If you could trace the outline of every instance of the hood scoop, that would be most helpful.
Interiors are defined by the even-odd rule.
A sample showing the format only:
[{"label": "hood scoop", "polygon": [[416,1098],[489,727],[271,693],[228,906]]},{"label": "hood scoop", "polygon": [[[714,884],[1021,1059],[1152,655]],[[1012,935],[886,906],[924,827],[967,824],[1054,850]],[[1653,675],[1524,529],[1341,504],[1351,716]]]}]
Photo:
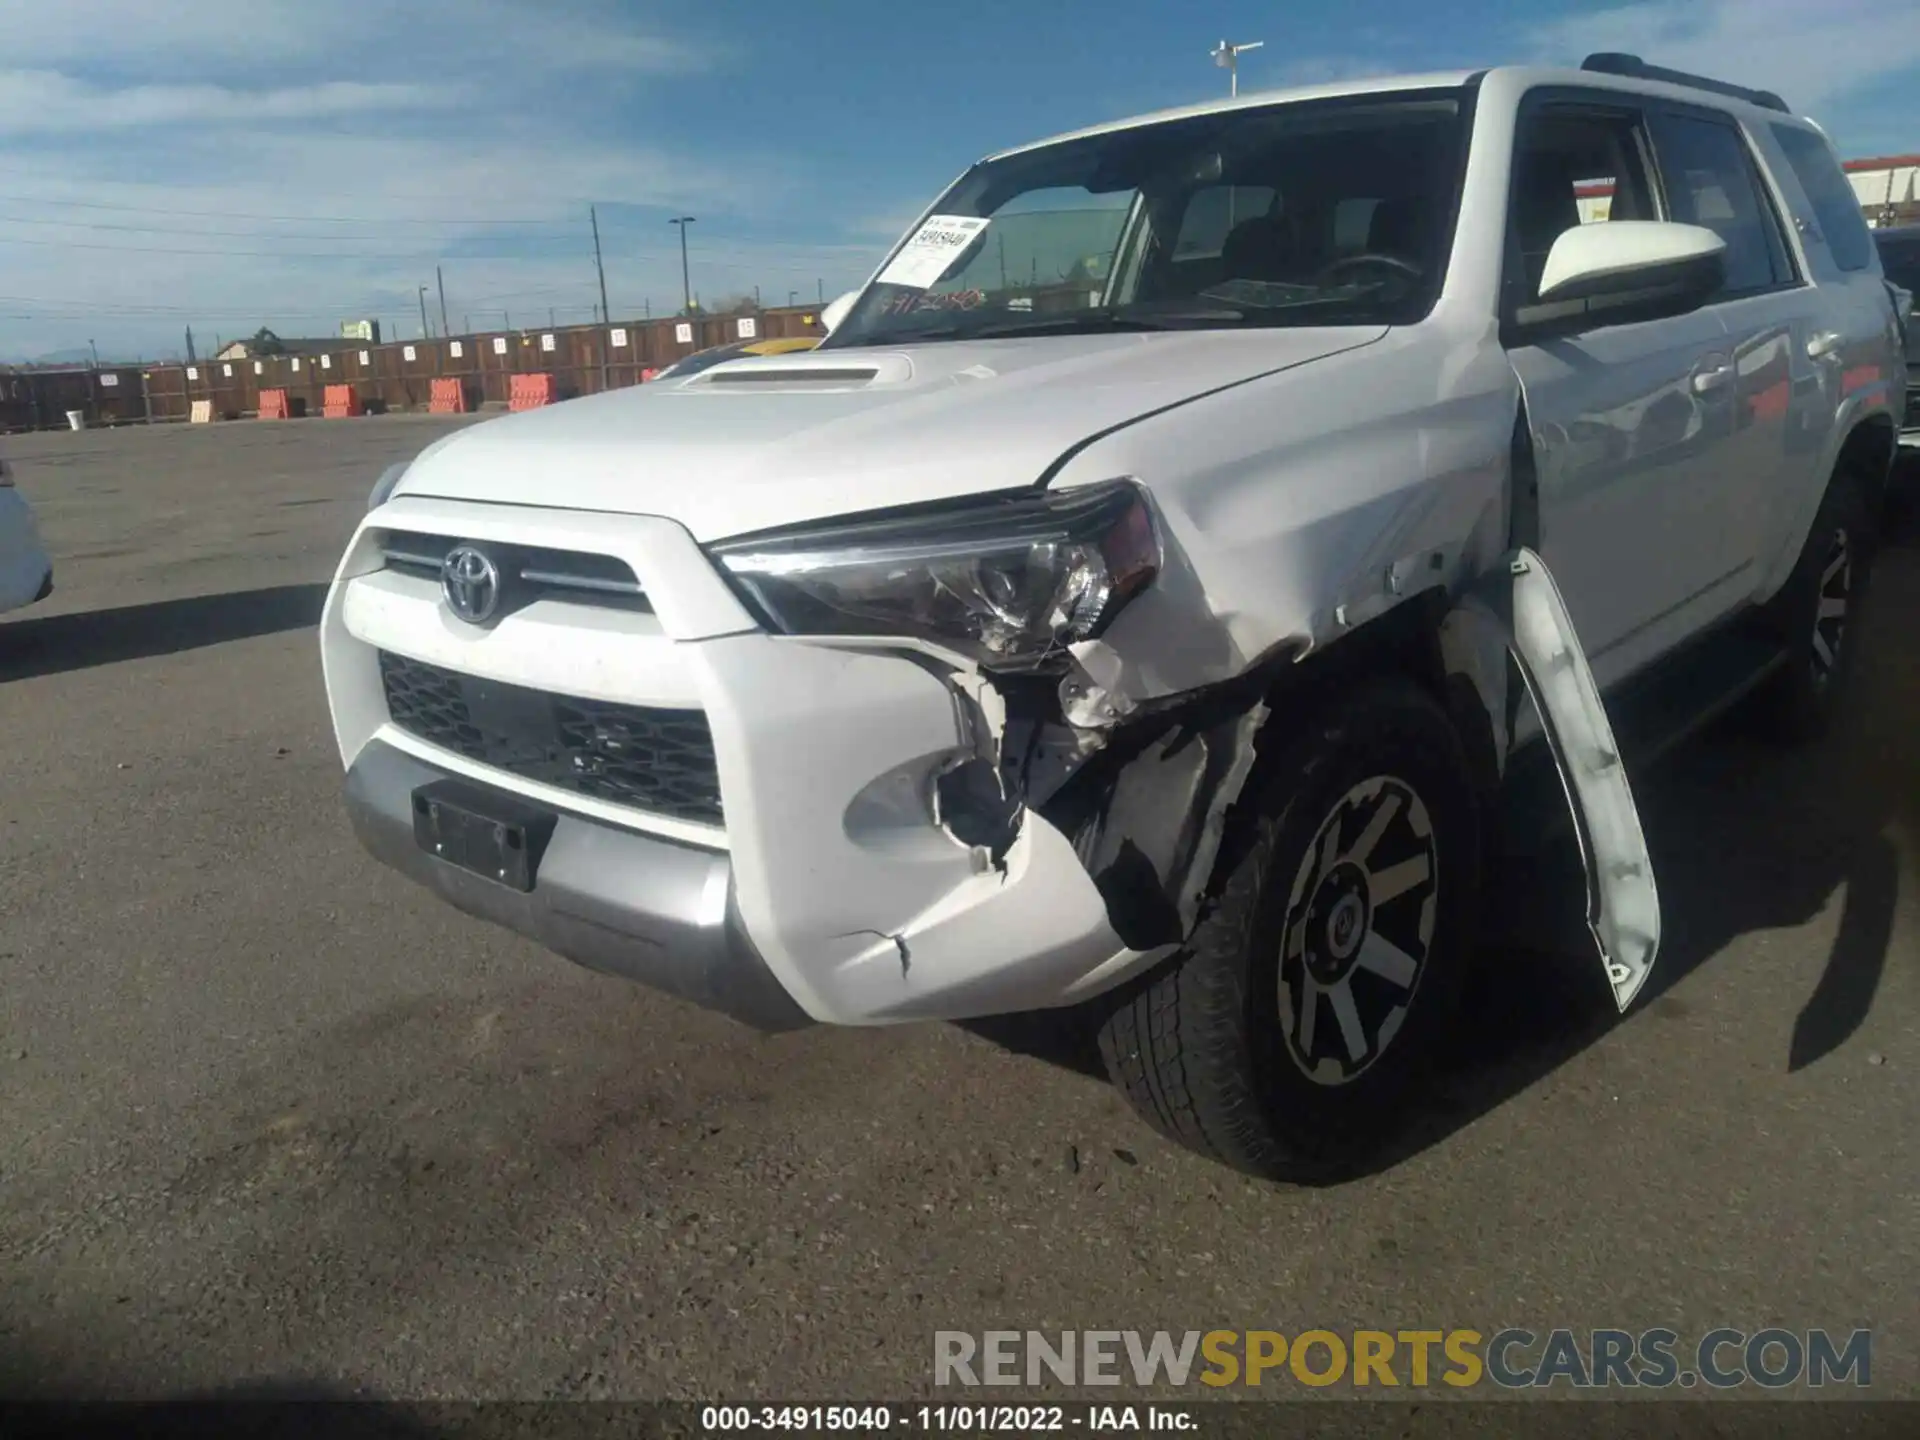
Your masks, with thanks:
[{"label": "hood scoop", "polygon": [[876,385],[897,385],[912,379],[915,368],[907,354],[858,355],[830,352],[781,357],[778,361],[765,358],[743,358],[715,366],[689,379],[681,389],[722,388],[762,393],[783,390],[857,390]]}]

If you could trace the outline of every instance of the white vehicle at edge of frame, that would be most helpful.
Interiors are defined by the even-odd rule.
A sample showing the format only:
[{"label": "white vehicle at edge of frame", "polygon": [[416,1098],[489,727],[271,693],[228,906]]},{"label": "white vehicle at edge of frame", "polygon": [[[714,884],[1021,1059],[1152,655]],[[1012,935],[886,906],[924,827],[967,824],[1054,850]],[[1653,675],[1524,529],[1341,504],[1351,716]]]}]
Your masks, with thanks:
[{"label": "white vehicle at edge of frame", "polygon": [[[1183,1144],[1253,1174],[1311,1181],[1350,1172],[1392,1135],[1454,1014],[1494,835],[1542,777],[1581,846],[1596,957],[1623,1012],[1656,972],[1660,901],[1626,770],[1677,666],[1794,739],[1820,732],[1842,692],[1906,375],[1889,290],[1830,143],[1775,96],[1606,55],[1576,70],[1498,69],[1252,95],[1092,128],[985,159],[962,174],[833,318],[822,346],[584,399],[464,429],[382,476],[328,594],[320,645],[353,826],[370,851],[448,900],[586,965],[632,977],[766,1029],[958,1019],[1090,1003],[1109,1074],[1145,1119]],[[1613,176],[1610,218],[1582,221],[1580,185]]]},{"label": "white vehicle at edge of frame", "polygon": [[46,552],[30,505],[16,487],[13,473],[6,459],[0,456],[0,615],[43,601],[53,589],[53,565]]}]

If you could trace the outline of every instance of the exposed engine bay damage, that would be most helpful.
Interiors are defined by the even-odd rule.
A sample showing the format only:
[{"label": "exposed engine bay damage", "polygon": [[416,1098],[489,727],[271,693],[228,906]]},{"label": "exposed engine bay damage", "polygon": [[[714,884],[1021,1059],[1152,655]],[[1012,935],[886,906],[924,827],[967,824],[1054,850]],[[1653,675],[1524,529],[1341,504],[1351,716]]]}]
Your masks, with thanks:
[{"label": "exposed engine bay damage", "polygon": [[[1067,838],[1105,903],[1113,932],[1136,954],[1160,953],[1185,941],[1198,923],[1232,811],[1252,772],[1275,681],[1310,653],[1337,654],[1345,645],[1291,647],[1234,681],[1144,704],[1116,689],[1126,670],[1110,647],[1096,641],[1075,649],[1075,664],[1065,679],[950,676],[970,715],[976,753],[951,763],[936,779],[935,814],[950,836],[1000,871],[1030,809]],[[1438,587],[1405,614],[1437,655],[1455,715],[1481,731],[1470,748],[1487,787],[1499,785],[1510,747],[1514,707],[1529,697],[1538,713],[1572,814],[1587,879],[1589,925],[1617,1005],[1624,1011],[1643,986],[1657,953],[1660,928],[1658,896],[1640,822],[1603,705],[1554,582],[1537,554],[1524,548],[1511,551],[1450,606]]]},{"label": "exposed engine bay damage", "polygon": [[1129,948],[1142,951],[1182,942],[1198,922],[1201,901],[1220,849],[1228,810],[1239,798],[1255,759],[1255,738],[1269,711],[1257,701],[1239,709],[1202,705],[1187,714],[1140,722],[1122,735],[1055,798],[1045,815],[1066,833],[1108,905],[1111,924]]}]

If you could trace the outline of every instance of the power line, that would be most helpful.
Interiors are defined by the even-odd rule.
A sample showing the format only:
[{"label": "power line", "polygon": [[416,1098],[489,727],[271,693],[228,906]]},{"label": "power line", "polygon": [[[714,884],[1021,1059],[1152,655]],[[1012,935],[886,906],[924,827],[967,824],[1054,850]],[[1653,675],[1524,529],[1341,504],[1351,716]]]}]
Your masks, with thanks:
[{"label": "power line", "polygon": [[[275,250],[207,249],[171,247],[111,245],[71,240],[41,240],[0,235],[0,245],[20,245],[46,248],[83,249],[116,253],[145,253],[237,258],[274,258],[278,259],[415,261],[447,255],[445,247],[431,246],[404,252],[349,251],[315,252]],[[462,254],[459,258],[510,262],[525,257],[518,255],[493,256]],[[560,257],[549,252],[536,258],[552,259]]]},{"label": "power line", "polygon": [[241,219],[275,222],[343,224],[376,224],[504,225],[551,226],[562,223],[553,219],[509,218],[412,217],[398,215],[376,216],[274,215],[246,212],[191,210],[60,199],[49,197],[0,194],[0,200],[74,208],[194,218]]},{"label": "power line", "polygon": [[[343,242],[378,242],[390,240],[391,236],[208,229],[180,229],[171,227],[118,224],[109,222],[56,220],[0,213],[0,221],[53,228],[201,237],[244,238],[260,240],[305,240]],[[568,228],[555,223],[555,229]]]}]

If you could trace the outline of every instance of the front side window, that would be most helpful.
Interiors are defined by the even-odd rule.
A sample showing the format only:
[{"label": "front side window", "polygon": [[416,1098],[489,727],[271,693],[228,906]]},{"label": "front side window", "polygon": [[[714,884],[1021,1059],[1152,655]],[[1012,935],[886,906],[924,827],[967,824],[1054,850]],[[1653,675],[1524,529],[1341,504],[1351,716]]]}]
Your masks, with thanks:
[{"label": "front side window", "polygon": [[1837,267],[1844,271],[1861,271],[1870,267],[1873,245],[1859,202],[1831,147],[1819,135],[1796,126],[1776,125],[1772,131],[1805,193]]},{"label": "front side window", "polygon": [[1517,306],[1537,302],[1541,278],[1554,242],[1565,232],[1585,224],[1657,218],[1637,114],[1576,104],[1549,103],[1523,113],[1514,156],[1509,206],[1510,263],[1508,271]]},{"label": "front side window", "polygon": [[1231,109],[1061,142],[982,163],[960,179],[884,267],[828,341],[830,347],[1098,330],[1408,323],[1425,315],[1439,295],[1452,233],[1465,143],[1464,96],[1447,92]]},{"label": "front side window", "polygon": [[1771,201],[1762,193],[1746,141],[1732,124],[1693,116],[1662,113],[1653,118],[1652,131],[1672,221],[1711,229],[1725,241],[1726,279],[1721,299],[1760,292],[1793,282],[1794,275]]}]

